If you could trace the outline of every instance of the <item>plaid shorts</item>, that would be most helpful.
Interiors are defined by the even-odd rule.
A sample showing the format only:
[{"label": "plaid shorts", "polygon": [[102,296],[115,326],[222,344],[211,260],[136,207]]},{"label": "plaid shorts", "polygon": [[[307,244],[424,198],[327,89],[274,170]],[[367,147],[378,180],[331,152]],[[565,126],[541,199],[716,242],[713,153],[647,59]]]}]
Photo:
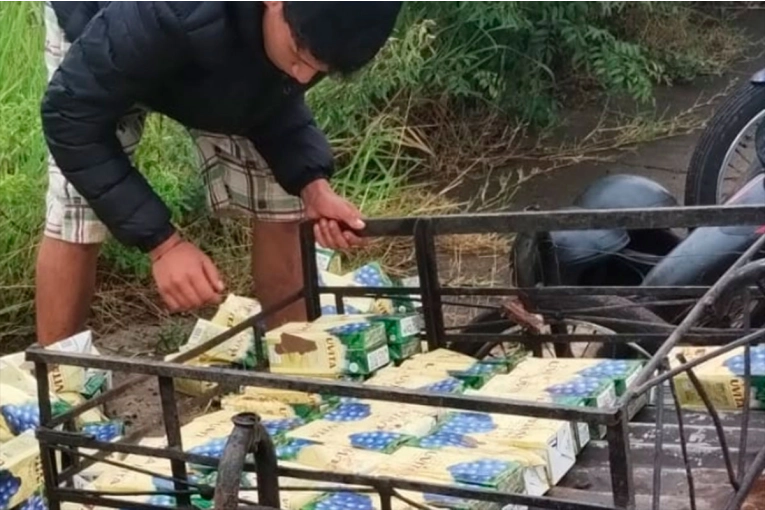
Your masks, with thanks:
[{"label": "plaid shorts", "polygon": [[[260,221],[281,222],[293,222],[303,220],[303,205],[299,198],[288,194],[276,181],[268,165],[249,140],[243,137],[219,134],[196,130],[188,130],[196,144],[201,175],[206,191],[207,204],[212,213],[219,217],[251,217]],[[48,158],[49,183],[46,198],[46,236],[74,243],[102,243],[110,234],[83,198],[65,178],[49,153]],[[45,59],[49,81],[60,64],[70,45],[59,26],[54,12],[49,3],[45,1],[45,22],[46,28]],[[117,135],[126,154],[132,158],[142,136],[147,110],[137,107],[123,116],[117,127]]]}]

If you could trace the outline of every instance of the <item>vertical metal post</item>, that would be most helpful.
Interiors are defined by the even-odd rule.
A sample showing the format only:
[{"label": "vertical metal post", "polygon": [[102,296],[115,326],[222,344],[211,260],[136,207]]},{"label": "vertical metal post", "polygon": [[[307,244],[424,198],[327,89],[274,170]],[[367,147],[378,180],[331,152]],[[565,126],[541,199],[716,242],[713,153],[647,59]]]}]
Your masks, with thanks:
[{"label": "vertical metal post", "polygon": [[606,435],[609,452],[609,460],[613,492],[614,504],[618,508],[630,510],[635,509],[635,491],[629,446],[628,423],[628,413],[623,409],[618,415],[616,423],[608,425]]},{"label": "vertical metal post", "polygon": [[255,355],[255,369],[262,372],[268,368],[268,358],[263,340],[263,327],[259,324],[255,324],[253,328]]},{"label": "vertical metal post", "polygon": [[[741,420],[741,428],[738,458],[738,473],[737,481],[740,487],[744,477],[746,468],[746,455],[747,451],[749,419],[751,403],[750,404],[752,390],[751,385],[751,344],[746,344],[744,348],[744,385],[743,406]],[[746,334],[751,334],[751,294],[748,287],[743,289],[742,298],[744,313],[744,320],[743,329]]]},{"label": "vertical metal post", "polygon": [[[655,449],[654,453],[652,497],[652,510],[660,510],[661,506],[661,492],[662,476],[664,421],[664,385],[662,382],[656,389],[657,400],[658,402],[656,418],[656,430]],[[661,371],[663,372],[667,365],[664,364]]]},{"label": "vertical metal post", "polygon": [[253,413],[239,413],[232,418],[234,428],[227,441],[219,462],[217,479],[214,496],[214,507],[222,509],[237,508],[239,496],[240,481],[247,455],[252,452],[253,446],[256,439],[257,427],[259,423],[259,417]]},{"label": "vertical metal post", "polygon": [[337,293],[336,295],[335,293],[335,302],[337,314],[341,315],[345,313],[345,309],[343,296],[341,293]]},{"label": "vertical metal post", "polygon": [[380,499],[380,510],[392,510],[392,499],[393,491],[391,487],[387,484],[378,488]]},{"label": "vertical metal post", "polygon": [[443,347],[444,329],[443,311],[441,297],[435,246],[434,231],[432,221],[428,219],[418,219],[413,229],[416,261],[418,268],[418,274],[422,291],[422,306],[428,345],[431,350],[439,347]]},{"label": "vertical metal post", "polygon": [[[58,487],[58,474],[55,456],[55,450],[49,446],[45,440],[40,440],[38,436],[40,450],[41,462],[46,490],[46,495],[48,502],[48,508],[51,510],[60,510],[60,501],[54,490]],[[47,363],[35,362],[35,374],[37,381],[38,404],[40,413],[40,428],[47,428],[52,419],[52,408],[50,398],[49,375]]]},{"label": "vertical metal post", "polygon": [[254,452],[258,489],[258,504],[272,508],[281,508],[279,489],[278,472],[278,462],[274,445],[270,437],[263,426],[259,423],[258,428],[258,433],[255,439]]},{"label": "vertical metal post", "polygon": [[[760,477],[765,470],[765,447],[762,447],[755,457],[749,469],[741,480],[740,486],[730,498],[724,510],[739,510],[749,495],[753,486],[755,481]],[[754,509],[754,504],[750,507]]]},{"label": "vertical metal post", "polygon": [[302,266],[304,289],[303,287],[307,318],[310,321],[316,320],[321,314],[321,309],[319,295],[319,290],[318,269],[316,260],[315,245],[315,238],[313,230],[314,222],[307,221],[300,224],[300,243]]},{"label": "vertical metal post", "polygon": [[[168,444],[168,448],[182,452],[183,450],[180,427],[180,422],[179,415],[175,398],[174,381],[171,377],[158,377],[159,388],[163,418]],[[174,484],[176,491],[186,491],[186,494],[182,493],[177,496],[177,503],[181,506],[191,506],[190,496],[187,492],[190,486],[180,481],[188,481],[185,462],[178,460],[171,460],[171,465],[172,475],[176,480]]]}]

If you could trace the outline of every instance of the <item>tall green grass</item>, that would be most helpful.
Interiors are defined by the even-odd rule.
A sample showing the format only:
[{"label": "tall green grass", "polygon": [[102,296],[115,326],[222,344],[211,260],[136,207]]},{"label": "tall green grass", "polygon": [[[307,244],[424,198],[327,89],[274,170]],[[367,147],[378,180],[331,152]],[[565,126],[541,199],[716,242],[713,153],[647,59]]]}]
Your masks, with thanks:
[{"label": "tall green grass", "polygon": [[[625,94],[649,103],[655,83],[691,77],[717,67],[713,50],[704,46],[696,18],[676,2],[407,2],[395,33],[374,64],[348,81],[323,81],[307,97],[318,121],[330,138],[340,164],[335,186],[373,216],[395,209],[401,215],[419,206],[399,199],[413,172],[427,172],[431,154],[430,144],[416,125],[428,121],[433,107],[458,113],[488,108],[505,112],[509,121],[542,126],[554,123],[560,105],[572,89],[587,89],[613,94]],[[0,338],[29,332],[32,323],[33,273],[36,248],[43,222],[47,155],[40,128],[39,105],[45,84],[42,2],[0,2]],[[172,121],[151,116],[135,161],[170,206],[176,223],[230,271],[246,266],[248,237],[242,224],[214,222],[206,218],[193,145],[183,128]],[[139,286],[150,283],[146,257],[110,242],[103,248],[102,271]],[[652,38],[685,32],[689,46],[675,36],[668,45],[654,44],[644,38],[648,32]],[[672,22],[679,19],[683,23],[681,32]]]},{"label": "tall green grass", "polygon": [[0,339],[5,330],[14,331],[16,325],[27,324],[32,297],[34,252],[42,217],[44,199],[43,166],[45,155],[38,112],[39,102],[44,87],[45,69],[42,54],[44,41],[41,27],[41,10],[33,8],[34,4],[7,2],[0,4]]}]

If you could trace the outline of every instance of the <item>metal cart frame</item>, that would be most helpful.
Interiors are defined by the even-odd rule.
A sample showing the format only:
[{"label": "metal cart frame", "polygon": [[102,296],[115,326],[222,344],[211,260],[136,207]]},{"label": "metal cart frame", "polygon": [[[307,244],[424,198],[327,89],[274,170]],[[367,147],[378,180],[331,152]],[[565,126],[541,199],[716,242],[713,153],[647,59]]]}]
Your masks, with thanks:
[{"label": "metal cart frame", "polygon": [[[413,238],[421,288],[373,288],[319,287],[312,224],[304,223],[301,233],[304,279],[304,288],[274,308],[263,311],[170,362],[55,352],[33,345],[26,352],[26,358],[34,363],[38,386],[41,426],[37,429],[47,496],[51,510],[59,510],[63,501],[119,508],[161,509],[165,507],[121,501],[118,495],[72,488],[72,477],[88,466],[114,452],[168,459],[172,466],[174,494],[180,508],[191,508],[191,493],[213,498],[212,488],[195,485],[187,479],[186,462],[217,467],[224,473],[233,468],[257,472],[260,506],[279,507],[277,475],[368,487],[379,493],[383,510],[391,510],[391,498],[399,496],[397,490],[408,490],[539,508],[563,510],[624,510],[636,508],[627,425],[639,406],[635,403],[654,388],[661,394],[665,383],[681,372],[687,373],[706,402],[710,403],[692,370],[703,361],[745,345],[746,380],[738,470],[734,470],[724,436],[719,438],[734,491],[725,510],[737,510],[765,465],[765,444],[748,467],[743,458],[747,448],[751,363],[749,347],[765,338],[765,330],[741,330],[739,337],[716,338],[704,342],[720,346],[711,354],[670,370],[665,357],[715,301],[734,289],[744,290],[748,299],[755,285],[765,274],[765,261],[750,262],[765,243],[765,236],[758,239],[712,287],[555,287],[526,289],[510,288],[444,287],[439,281],[434,237],[453,234],[535,232],[619,227],[637,229],[738,225],[765,225],[765,206],[709,206],[678,208],[533,212],[370,220],[365,236],[403,236]],[[335,293],[339,312],[343,312],[343,296],[402,296],[420,293],[427,339],[431,347],[445,346],[447,342],[483,342],[487,336],[448,333],[443,316],[444,297],[555,294],[696,297],[701,299],[662,344],[614,407],[596,409],[504,399],[446,395],[271,374],[266,372],[191,366],[182,364],[247,329],[254,328],[258,354],[261,350],[261,320],[278,310],[304,298],[310,320],[320,315],[319,294]],[[174,378],[214,382],[228,389],[246,386],[276,388],[485,412],[582,422],[605,426],[614,504],[608,505],[415,482],[399,479],[328,473],[277,467],[273,446],[254,415],[238,417],[228,447],[221,460],[183,452],[178,408],[175,397]],[[76,416],[129,390],[135,383],[152,377],[158,380],[168,448],[156,448],[130,444],[130,437],[116,443],[102,442],[86,435],[55,428],[71,423]],[[48,380],[49,366],[58,364],[132,373],[138,376],[57,417],[52,417]],[[236,496],[237,487],[223,483],[214,498],[219,508],[255,508]],[[656,455],[654,477],[654,504],[656,509],[661,481],[661,455]],[[640,335],[597,335],[601,342],[637,341]],[[55,451],[63,452],[67,461],[62,471],[55,464]],[[243,451],[256,452],[256,467],[245,463]],[[579,335],[556,335],[555,341],[583,341]],[[663,430],[663,406],[659,406],[655,421],[659,431]],[[719,432],[723,432],[714,407],[707,405]],[[662,449],[662,433],[656,433],[657,453]],[[98,450],[96,455],[83,454],[81,448]],[[508,340],[518,340],[520,335],[500,335]],[[678,413],[678,423],[682,426],[682,413]]]}]

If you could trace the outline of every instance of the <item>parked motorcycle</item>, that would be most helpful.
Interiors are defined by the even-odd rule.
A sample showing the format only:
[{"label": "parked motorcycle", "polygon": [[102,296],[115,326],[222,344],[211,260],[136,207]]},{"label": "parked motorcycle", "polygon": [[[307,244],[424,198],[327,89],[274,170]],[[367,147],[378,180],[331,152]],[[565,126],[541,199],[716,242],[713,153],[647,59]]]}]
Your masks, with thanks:
[{"label": "parked motorcycle", "polygon": [[[530,288],[541,286],[684,286],[713,284],[764,231],[761,227],[731,226],[727,227],[701,227],[688,232],[669,229],[633,230],[618,229],[525,233],[517,235],[512,250],[513,282],[517,287]],[[765,72],[764,68],[722,103],[702,134],[690,163],[685,190],[685,205],[740,204],[765,204]],[[594,295],[590,296],[520,297],[526,309],[547,319],[556,318],[550,327],[553,333],[584,327],[588,333],[667,333],[685,316],[691,305],[652,303],[644,299]],[[671,193],[658,183],[644,177],[629,175],[612,175],[597,180],[575,199],[569,209],[608,209],[670,207],[679,205]],[[499,310],[490,310],[477,316],[464,332],[494,334],[522,329]],[[705,326],[722,328],[740,325],[743,315],[742,303],[731,299],[729,308],[709,317]],[[600,344],[586,347],[578,353],[583,356],[631,357],[635,355],[635,346],[608,346]],[[756,327],[765,326],[765,306],[757,300],[751,310],[751,324]],[[557,355],[573,355],[569,346],[555,346]],[[652,353],[655,345],[642,344],[639,348]],[[743,170],[734,164],[744,162]],[[477,350],[476,343],[466,348]]]},{"label": "parked motorcycle", "polygon": [[765,69],[762,69],[739,87],[719,105],[715,113],[702,133],[689,164],[685,187],[685,205],[707,205],[722,204],[745,183],[765,169]]}]

